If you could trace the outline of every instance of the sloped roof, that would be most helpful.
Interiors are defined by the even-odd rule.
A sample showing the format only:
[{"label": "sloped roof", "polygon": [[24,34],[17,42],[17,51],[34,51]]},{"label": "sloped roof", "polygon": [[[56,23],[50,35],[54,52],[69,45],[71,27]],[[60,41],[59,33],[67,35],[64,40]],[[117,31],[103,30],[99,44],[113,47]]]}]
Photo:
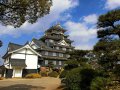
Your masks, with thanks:
[{"label": "sloped roof", "polygon": [[55,25],[48,29],[46,32],[50,31],[54,29],[55,30],[62,30],[64,32],[68,30],[63,29],[59,23]]},{"label": "sloped roof", "polygon": [[8,50],[2,58],[5,59],[9,54],[7,53],[18,49],[23,47],[23,45],[21,45],[13,43],[10,42],[8,45]]},{"label": "sloped roof", "polygon": [[10,55],[14,52],[15,52],[24,48],[29,48],[30,49],[39,56],[41,56],[38,52],[33,49],[29,44],[22,45],[11,43],[9,43],[8,47],[8,51],[6,53],[2,58],[4,59]]},{"label": "sloped roof", "polygon": [[9,50],[9,51],[13,51],[18,49],[24,46],[22,45],[21,45],[13,43],[10,42],[8,46]]},{"label": "sloped roof", "polygon": [[52,49],[46,45],[43,41],[39,40],[38,40],[34,38],[33,41],[38,47],[46,48],[47,49]]}]

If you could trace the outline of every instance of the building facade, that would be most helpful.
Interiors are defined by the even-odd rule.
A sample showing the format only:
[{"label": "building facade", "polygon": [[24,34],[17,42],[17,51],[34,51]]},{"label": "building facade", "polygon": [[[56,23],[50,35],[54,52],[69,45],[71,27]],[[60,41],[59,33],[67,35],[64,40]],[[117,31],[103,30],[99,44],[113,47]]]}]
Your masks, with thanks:
[{"label": "building facade", "polygon": [[39,68],[41,67],[45,67],[49,65],[50,63],[54,64],[54,67],[59,69],[63,67],[64,66],[64,62],[71,56],[66,52],[73,50],[75,48],[71,45],[73,41],[67,38],[70,36],[66,35],[65,34],[66,30],[61,27],[60,24],[56,24],[58,25],[53,26],[46,31],[45,30],[45,34],[39,39],[37,39],[33,38],[31,42],[29,42],[24,45],[20,45],[12,43],[9,43],[7,52],[6,53],[3,57],[4,61],[4,64],[6,68],[5,75],[5,77],[9,78],[12,77],[23,77],[27,74],[32,73],[37,73]]}]

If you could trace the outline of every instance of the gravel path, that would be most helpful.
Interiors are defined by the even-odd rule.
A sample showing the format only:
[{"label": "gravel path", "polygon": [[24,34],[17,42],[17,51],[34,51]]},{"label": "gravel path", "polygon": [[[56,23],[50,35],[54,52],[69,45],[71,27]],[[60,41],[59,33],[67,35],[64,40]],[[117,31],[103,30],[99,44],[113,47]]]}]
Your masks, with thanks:
[{"label": "gravel path", "polygon": [[60,85],[60,81],[61,82],[59,78],[45,77],[43,77],[39,79],[8,79],[0,80],[0,90],[59,90],[57,89]]}]

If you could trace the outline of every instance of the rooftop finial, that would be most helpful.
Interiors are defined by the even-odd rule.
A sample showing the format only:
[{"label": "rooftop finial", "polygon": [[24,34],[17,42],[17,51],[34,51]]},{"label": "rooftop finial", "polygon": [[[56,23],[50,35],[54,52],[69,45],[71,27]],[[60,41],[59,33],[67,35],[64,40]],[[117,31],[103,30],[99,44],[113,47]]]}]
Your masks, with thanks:
[{"label": "rooftop finial", "polygon": [[60,26],[60,22],[57,22],[57,25]]},{"label": "rooftop finial", "polygon": [[55,26],[58,27],[62,28],[60,24],[60,22],[57,22]]}]

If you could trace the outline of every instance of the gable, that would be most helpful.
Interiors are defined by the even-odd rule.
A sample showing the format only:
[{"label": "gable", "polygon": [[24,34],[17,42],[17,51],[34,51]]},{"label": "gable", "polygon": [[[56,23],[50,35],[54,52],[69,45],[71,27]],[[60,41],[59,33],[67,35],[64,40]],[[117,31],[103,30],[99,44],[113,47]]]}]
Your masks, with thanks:
[{"label": "gable", "polygon": [[30,44],[30,46],[34,49],[36,49],[40,47],[38,46],[32,41]]},{"label": "gable", "polygon": [[15,50],[11,52],[8,53],[24,53],[31,54],[35,54],[39,56],[41,56],[41,55],[28,45],[25,46],[19,49]]},{"label": "gable", "polygon": [[58,43],[58,44],[68,46],[70,45],[64,41],[66,40],[63,40]]},{"label": "gable", "polygon": [[22,48],[24,49],[17,50],[16,52],[12,53],[11,58],[24,59],[25,59],[26,55],[35,56],[36,56],[38,55],[34,53],[31,49],[27,48]]}]

